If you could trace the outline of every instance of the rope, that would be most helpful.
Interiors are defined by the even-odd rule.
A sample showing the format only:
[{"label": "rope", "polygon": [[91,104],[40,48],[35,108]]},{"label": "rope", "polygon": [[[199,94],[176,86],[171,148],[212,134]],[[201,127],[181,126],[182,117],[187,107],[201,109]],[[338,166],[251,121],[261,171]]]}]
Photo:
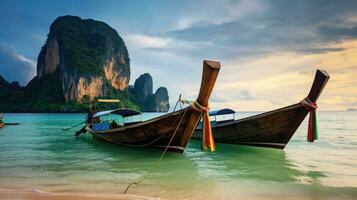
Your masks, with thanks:
[{"label": "rope", "polygon": [[187,110],[185,109],[183,112],[183,114],[177,126],[176,127],[174,132],[168,143],[163,152],[161,155],[160,159],[156,162],[152,168],[147,172],[147,174],[137,181],[129,184],[126,188],[124,192],[125,195],[132,185],[137,185],[143,181],[152,174],[153,171],[158,167],[159,167],[160,163],[167,151],[170,145],[178,130],[181,124]]},{"label": "rope", "polygon": [[203,126],[202,130],[203,134],[202,139],[202,148],[203,150],[207,150],[209,148],[211,152],[215,151],[215,144],[212,132],[211,127],[209,116],[209,107],[207,103],[207,107],[204,106],[200,104],[197,100],[193,102],[192,101],[184,100],[180,100],[183,105],[185,104],[189,104],[192,110],[196,111],[197,112],[203,113]]},{"label": "rope", "polygon": [[[175,111],[177,106],[181,99],[181,95],[180,93],[179,97],[178,101],[177,101],[173,110],[173,113]],[[180,106],[182,110],[181,103],[180,105]]]},{"label": "rope", "polygon": [[308,132],[307,135],[307,141],[312,142],[313,142],[318,139],[318,134],[317,121],[316,110],[318,107],[316,103],[317,102],[313,102],[307,97],[300,102],[302,106],[304,106],[309,112]]}]

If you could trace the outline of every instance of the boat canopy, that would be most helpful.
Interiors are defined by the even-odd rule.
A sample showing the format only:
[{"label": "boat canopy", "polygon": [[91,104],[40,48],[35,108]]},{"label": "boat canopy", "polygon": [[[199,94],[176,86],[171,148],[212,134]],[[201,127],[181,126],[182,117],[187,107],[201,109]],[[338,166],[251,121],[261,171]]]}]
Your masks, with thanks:
[{"label": "boat canopy", "polygon": [[224,115],[228,114],[232,114],[237,113],[233,110],[228,108],[223,108],[225,109],[214,110],[209,112],[209,116]]},{"label": "boat canopy", "polygon": [[128,117],[141,114],[141,112],[131,109],[127,108],[126,108],[119,108],[121,109],[117,109],[105,111],[98,112],[92,116],[94,117],[98,117],[111,114],[121,115],[123,117]]}]

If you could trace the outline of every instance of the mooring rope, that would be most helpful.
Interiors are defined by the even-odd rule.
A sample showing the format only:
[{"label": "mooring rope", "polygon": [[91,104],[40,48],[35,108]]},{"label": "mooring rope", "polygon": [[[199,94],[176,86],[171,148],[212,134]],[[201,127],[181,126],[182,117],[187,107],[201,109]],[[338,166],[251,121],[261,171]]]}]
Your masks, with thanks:
[{"label": "mooring rope", "polygon": [[209,148],[211,152],[215,151],[215,145],[214,138],[212,133],[209,115],[209,109],[208,102],[206,107],[200,104],[197,100],[193,102],[194,101],[182,100],[178,100],[183,104],[189,104],[192,110],[203,113],[202,130],[203,135],[202,136],[202,148],[203,150],[207,150]]},{"label": "mooring rope", "polygon": [[160,158],[148,172],[142,178],[137,181],[134,182],[129,184],[126,188],[124,192],[125,195],[129,189],[133,185],[137,185],[143,181],[152,174],[153,171],[158,167],[159,167],[160,163],[167,151],[170,145],[178,130],[181,124],[187,110],[188,109],[184,109],[183,112],[183,113],[177,126],[176,127],[174,132],[168,143],[165,148]]},{"label": "mooring rope", "polygon": [[308,132],[307,137],[307,141],[312,142],[313,142],[318,139],[318,134],[317,121],[316,110],[318,107],[316,103],[312,101],[307,97],[300,102],[302,106],[306,108],[309,112]]}]

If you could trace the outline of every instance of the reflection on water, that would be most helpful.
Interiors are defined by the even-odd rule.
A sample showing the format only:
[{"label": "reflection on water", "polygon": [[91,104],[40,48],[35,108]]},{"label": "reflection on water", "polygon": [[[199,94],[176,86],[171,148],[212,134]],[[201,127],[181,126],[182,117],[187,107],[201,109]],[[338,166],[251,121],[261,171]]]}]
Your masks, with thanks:
[{"label": "reflection on water", "polygon": [[[165,198],[183,198],[206,199],[215,198],[236,199],[237,196],[252,199],[261,197],[278,198],[283,198],[287,196],[299,198],[318,198],[331,197],[351,199],[357,195],[357,164],[355,160],[357,139],[356,133],[357,127],[353,121],[357,119],[357,114],[332,113],[323,112],[319,114],[320,138],[317,143],[311,144],[306,142],[306,122],[301,126],[292,140],[284,151],[279,150],[244,146],[217,144],[217,151],[213,153],[200,151],[200,141],[191,141],[183,154],[167,153],[157,169],[143,182],[138,186],[132,186],[130,193]],[[122,193],[126,186],[146,174],[158,160],[162,152],[155,149],[138,149],[120,146],[91,139],[90,135],[83,135],[77,138],[73,136],[74,131],[62,132],[60,128],[81,122],[84,118],[84,114],[5,114],[6,120],[10,122],[22,122],[20,126],[10,126],[0,130],[0,188],[37,188],[53,192],[86,192],[116,194]],[[143,118],[150,118],[155,114],[146,114]],[[253,113],[240,113],[242,117]]]}]

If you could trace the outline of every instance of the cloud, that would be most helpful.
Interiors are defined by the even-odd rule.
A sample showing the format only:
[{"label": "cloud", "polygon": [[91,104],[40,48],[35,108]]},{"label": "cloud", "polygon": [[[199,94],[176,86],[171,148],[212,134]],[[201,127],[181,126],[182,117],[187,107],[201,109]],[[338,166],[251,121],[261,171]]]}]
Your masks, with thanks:
[{"label": "cloud", "polygon": [[137,34],[128,34],[130,35],[126,35],[125,40],[129,48],[138,49],[145,49],[149,48],[153,49],[158,48],[162,48],[166,47],[170,44],[171,40],[172,39],[167,38],[153,37],[153,36]]},{"label": "cloud", "polygon": [[[211,59],[220,60],[223,65],[211,98],[212,106],[230,106],[235,108],[238,104],[240,110],[268,110],[298,102],[306,96],[310,88],[316,68],[326,69],[332,77],[319,102],[322,109],[344,109],[343,106],[352,105],[348,99],[357,93],[357,82],[353,79],[357,74],[357,63],[354,56],[357,34],[357,26],[356,1],[311,1],[307,0],[293,1],[276,0],[272,1],[246,0],[214,2],[210,0],[196,4],[194,0],[191,6],[183,8],[186,11],[166,21],[172,20],[171,30],[166,28],[155,31],[150,31],[150,36],[141,33],[133,34],[144,37],[132,37],[137,48],[132,54],[133,72],[136,64],[146,67],[159,77],[172,77],[168,80],[160,79],[162,83],[168,87],[171,94],[182,93],[192,99],[196,98],[197,83],[200,76],[200,64],[203,59]],[[346,104],[329,102],[324,99],[333,99],[338,96],[346,100]],[[186,84],[178,84],[174,79],[185,80]],[[145,42],[151,40],[156,42]]]},{"label": "cloud", "polygon": [[201,1],[195,5],[194,2],[190,7],[183,15],[179,17],[172,27],[171,31],[188,29],[195,26],[208,25],[217,25],[233,21],[240,19],[242,20],[251,15],[264,10],[265,9],[265,5],[264,1],[258,0],[241,0],[237,1],[223,0],[219,2],[219,5],[217,5],[217,1],[207,0],[205,1]]},{"label": "cloud", "polygon": [[350,38],[356,38],[357,36],[357,26],[347,27],[340,27],[326,26],[324,27],[319,27],[319,29],[320,33],[328,39],[332,39],[336,40]]},{"label": "cloud", "polygon": [[33,60],[27,58],[16,51],[13,47],[0,43],[0,74],[7,80],[11,82],[13,81],[17,81],[22,85],[24,85],[28,83],[36,74],[36,62]]},{"label": "cloud", "polygon": [[[346,37],[355,38],[357,35],[357,29],[355,25],[357,21],[357,16],[355,9],[357,6],[357,2],[353,1],[343,1],[343,3],[332,1],[310,1],[306,0],[298,1],[261,1],[255,0],[251,1],[223,1],[218,5],[209,1],[201,5],[199,9],[192,13],[187,13],[177,21],[177,29],[166,32],[166,36],[175,39],[186,41],[195,44],[198,48],[186,51],[181,50],[192,56],[196,56],[194,52],[203,52],[207,55],[222,58],[242,57],[266,54],[274,52],[297,52],[307,54],[318,54],[323,52],[344,50],[326,46],[326,43],[335,43]],[[323,44],[324,48],[320,48]],[[349,20],[355,18],[356,20]]]},{"label": "cloud", "polygon": [[328,47],[326,48],[312,48],[300,49],[296,50],[299,52],[299,51],[303,53],[308,53],[315,54],[320,53],[335,52],[347,50],[344,48],[340,48]]},{"label": "cloud", "polygon": [[[159,6],[149,2],[142,2],[139,7],[137,3],[126,2],[116,3],[111,2],[99,7],[93,1],[83,5],[68,3],[51,6],[44,2],[33,7],[20,2],[22,9],[15,12],[12,4],[2,6],[4,15],[12,14],[12,23],[5,17],[0,22],[3,28],[0,32],[1,41],[12,44],[21,50],[22,54],[35,56],[40,49],[41,41],[27,34],[37,34],[44,38],[51,21],[70,6],[72,11],[83,17],[101,20],[116,28],[127,44],[131,60],[132,81],[142,73],[147,72],[153,74],[155,86],[168,86],[172,105],[181,92],[185,98],[192,100],[196,98],[200,83],[202,60],[207,59],[221,60],[222,68],[212,95],[212,107],[233,107],[242,110],[268,110],[298,102],[309,92],[316,67],[325,69],[331,74],[331,78],[319,102],[320,109],[344,109],[345,103],[354,104],[350,97],[357,96],[357,63],[356,59],[357,45],[357,1],[343,0],[301,0],[297,1],[275,0],[223,0],[218,2],[214,0],[193,1],[162,1]],[[0,73],[9,77],[8,66],[5,71],[0,67]],[[49,10],[45,18],[41,12],[34,12],[34,10]],[[18,62],[29,63],[23,58],[17,57]],[[122,7],[121,12],[117,12],[117,6]],[[15,16],[24,16],[18,20]],[[15,23],[22,26],[10,26]]]}]

